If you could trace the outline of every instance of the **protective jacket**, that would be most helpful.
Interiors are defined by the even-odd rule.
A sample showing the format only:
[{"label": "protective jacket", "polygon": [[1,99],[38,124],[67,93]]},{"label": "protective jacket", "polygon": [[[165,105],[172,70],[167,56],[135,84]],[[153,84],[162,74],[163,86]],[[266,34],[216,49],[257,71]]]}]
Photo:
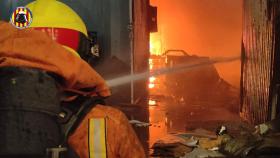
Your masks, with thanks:
[{"label": "protective jacket", "polygon": [[[17,67],[22,67],[38,69],[53,73],[63,78],[62,89],[69,90],[74,90],[88,96],[99,96],[106,97],[110,95],[110,91],[102,77],[90,67],[87,63],[71,53],[55,42],[42,32],[31,29],[18,30],[8,23],[0,22],[0,67],[8,67],[12,66]],[[97,105],[88,113],[74,132],[70,136],[68,140],[69,144],[80,157],[81,158],[100,158],[104,157],[113,158],[144,158],[145,156],[143,149],[136,135],[124,114],[118,110],[108,106]],[[87,91],[83,91],[83,89],[87,89]]]}]

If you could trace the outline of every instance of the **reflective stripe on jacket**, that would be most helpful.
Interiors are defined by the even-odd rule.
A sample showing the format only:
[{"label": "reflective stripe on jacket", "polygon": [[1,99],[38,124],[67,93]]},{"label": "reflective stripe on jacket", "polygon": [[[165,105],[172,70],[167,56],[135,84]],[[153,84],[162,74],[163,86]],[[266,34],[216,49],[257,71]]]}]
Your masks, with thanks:
[{"label": "reflective stripe on jacket", "polygon": [[[88,133],[94,129],[89,130],[90,121],[106,120],[106,129],[104,129],[105,133],[104,137],[96,140],[101,146],[98,151],[106,151],[108,158],[145,158],[145,154],[143,149],[133,129],[129,123],[125,115],[120,111],[111,107],[107,106],[98,105],[90,111],[73,134],[70,136],[69,141],[70,146],[74,149],[81,158],[93,158],[89,156],[90,150],[95,150],[88,147],[90,146],[94,147],[94,144],[89,144],[97,142],[95,141],[90,142],[88,138],[93,138],[95,137],[90,135],[93,133]],[[102,139],[106,140],[106,144],[102,144]],[[104,145],[106,146],[106,150],[103,150]],[[97,154],[104,155],[104,153],[99,153]],[[101,156],[97,158],[102,158]]]},{"label": "reflective stripe on jacket", "polygon": [[106,118],[92,118],[88,120],[88,142],[89,158],[107,158],[107,141],[106,143],[107,137],[107,131]]},{"label": "reflective stripe on jacket", "polygon": [[[56,43],[45,34],[42,32],[31,29],[25,29],[21,30],[14,28],[10,23],[0,22],[0,67],[11,66],[30,67],[48,71],[63,77],[65,83],[63,88],[68,89],[95,88],[91,95],[109,96],[110,92],[103,78],[89,66],[86,62],[69,52],[60,45]],[[134,131],[123,113],[111,107],[98,105],[90,111],[73,134],[69,137],[69,143],[81,158],[89,158],[89,121],[92,119],[106,118],[106,150],[108,158],[143,158],[145,157],[143,149]],[[103,149],[99,151],[104,151]]]}]

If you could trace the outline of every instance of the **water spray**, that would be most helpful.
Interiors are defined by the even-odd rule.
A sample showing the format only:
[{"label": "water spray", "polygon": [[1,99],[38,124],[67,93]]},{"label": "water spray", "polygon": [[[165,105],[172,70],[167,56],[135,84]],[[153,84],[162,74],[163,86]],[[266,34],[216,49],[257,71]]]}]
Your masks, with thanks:
[{"label": "water spray", "polygon": [[109,87],[114,87],[126,84],[131,82],[132,81],[136,81],[140,80],[147,79],[152,76],[156,77],[162,75],[173,73],[176,73],[184,71],[185,72],[194,69],[219,63],[226,63],[235,61],[240,60],[240,56],[236,57],[225,57],[213,58],[209,60],[205,61],[198,61],[185,64],[180,64],[172,67],[156,69],[151,72],[149,71],[137,74],[132,75],[128,75],[121,77],[116,78],[107,80],[106,81]]}]

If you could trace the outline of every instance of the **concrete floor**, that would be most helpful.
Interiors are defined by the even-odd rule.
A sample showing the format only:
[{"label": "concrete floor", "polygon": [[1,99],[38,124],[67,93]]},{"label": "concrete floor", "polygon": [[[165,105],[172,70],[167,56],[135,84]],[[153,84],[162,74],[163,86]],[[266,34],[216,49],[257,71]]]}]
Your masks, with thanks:
[{"label": "concrete floor", "polygon": [[[230,134],[233,135],[238,135],[240,129],[246,128],[250,129],[253,127],[248,127],[248,125],[241,120],[239,116],[238,110],[231,110],[234,109],[238,109],[239,98],[236,98],[236,100],[231,100],[227,101],[223,99],[220,101],[216,99],[212,101],[205,101],[202,99],[195,102],[191,102],[187,103],[183,98],[177,97],[181,95],[172,93],[171,94],[165,83],[167,83],[166,76],[162,76],[155,78],[150,78],[150,86],[149,115],[149,120],[152,125],[149,128],[149,146],[151,147],[155,142],[157,140],[165,136],[166,134],[171,133],[184,132],[196,129],[201,128],[215,132],[217,128],[221,125],[226,125]],[[164,67],[164,63],[161,61],[156,59],[150,62],[151,69],[155,69]],[[228,108],[231,106],[238,106],[233,108]],[[227,104],[231,104],[230,106]]]},{"label": "concrete floor", "polygon": [[174,100],[170,98],[163,98],[165,99],[158,100],[157,106],[150,106],[149,109],[150,119],[150,123],[153,125],[149,127],[150,139],[149,143],[151,147],[155,141],[159,139],[169,133],[185,132],[201,128],[215,132],[218,127],[222,125],[226,125],[230,134],[234,136],[234,135],[238,135],[240,130],[244,128],[251,129],[246,123],[241,120],[238,114],[231,111],[225,108],[221,107],[206,107],[206,105],[198,105],[194,106],[183,104],[178,103],[174,103]]}]

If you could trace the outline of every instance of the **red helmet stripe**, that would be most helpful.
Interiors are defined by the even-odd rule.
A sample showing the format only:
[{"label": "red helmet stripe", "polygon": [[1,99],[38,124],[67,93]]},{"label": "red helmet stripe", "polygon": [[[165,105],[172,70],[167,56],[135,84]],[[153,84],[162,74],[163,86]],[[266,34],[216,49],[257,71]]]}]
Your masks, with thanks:
[{"label": "red helmet stripe", "polygon": [[27,21],[26,24],[27,26],[29,23],[29,13],[27,9],[26,14]]},{"label": "red helmet stripe", "polygon": [[[75,50],[76,51],[78,50],[80,38],[80,34],[79,31],[72,30],[70,29],[61,28],[57,28],[39,27],[34,28],[37,30],[40,30],[45,32],[54,40],[60,44],[67,46]],[[47,31],[50,29],[51,29],[51,31]]]}]

